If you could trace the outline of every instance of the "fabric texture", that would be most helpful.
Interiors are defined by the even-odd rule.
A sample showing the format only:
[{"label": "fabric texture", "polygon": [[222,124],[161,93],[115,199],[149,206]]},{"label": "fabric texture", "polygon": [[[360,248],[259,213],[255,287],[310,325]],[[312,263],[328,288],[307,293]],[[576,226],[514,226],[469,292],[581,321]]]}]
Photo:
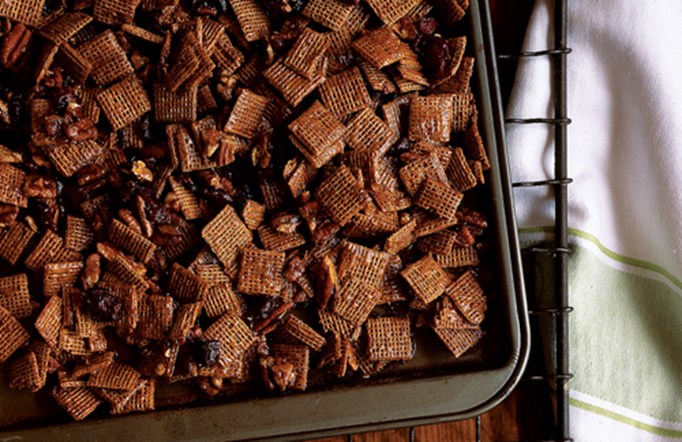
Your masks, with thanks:
[{"label": "fabric texture", "polygon": [[[682,51],[677,47],[682,38],[682,3],[678,0],[652,0],[635,4],[628,0],[568,1],[569,45],[574,51],[568,56],[568,116],[574,121],[569,127],[569,175],[574,181],[569,187],[569,240],[574,251],[569,264],[569,299],[575,309],[570,318],[570,367],[575,376],[569,385],[572,436],[578,441],[649,441],[682,440]],[[553,127],[541,124],[507,126],[507,142],[513,181],[554,178]],[[507,117],[553,117],[550,57],[521,59]],[[522,241],[528,243],[547,239],[554,221],[554,202],[551,188],[515,189],[515,200]],[[538,0],[529,25],[523,50],[541,50],[553,47],[553,1]]]}]

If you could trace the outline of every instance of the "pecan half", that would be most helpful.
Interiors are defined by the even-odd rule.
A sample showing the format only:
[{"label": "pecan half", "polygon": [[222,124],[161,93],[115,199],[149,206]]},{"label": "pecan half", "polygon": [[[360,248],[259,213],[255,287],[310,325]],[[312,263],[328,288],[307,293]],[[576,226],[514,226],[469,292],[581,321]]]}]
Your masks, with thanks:
[{"label": "pecan half", "polygon": [[338,289],[338,278],[335,266],[329,257],[330,256],[325,256],[319,263],[316,271],[317,295],[317,301],[320,308],[325,308],[334,294],[335,294]]},{"label": "pecan half", "polygon": [[8,204],[0,203],[0,228],[7,227],[13,225],[16,221],[17,217],[19,213],[19,208],[20,207]]},{"label": "pecan half", "polygon": [[93,288],[100,278],[101,270],[101,259],[99,254],[93,253],[86,259],[82,279],[83,288],[86,290]]},{"label": "pecan half", "polygon": [[0,65],[5,68],[11,68],[15,65],[28,49],[28,45],[32,34],[30,30],[28,30],[24,24],[18,23],[7,35],[0,50]]},{"label": "pecan half", "polygon": [[31,198],[37,198],[45,200],[50,200],[57,197],[57,184],[55,180],[36,174],[27,175],[24,181],[23,192],[26,197]]}]

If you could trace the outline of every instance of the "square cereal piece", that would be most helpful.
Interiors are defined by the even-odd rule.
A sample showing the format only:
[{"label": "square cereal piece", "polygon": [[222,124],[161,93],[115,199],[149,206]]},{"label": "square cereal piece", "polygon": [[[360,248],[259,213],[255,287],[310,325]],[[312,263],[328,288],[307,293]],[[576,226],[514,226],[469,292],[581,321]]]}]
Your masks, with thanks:
[{"label": "square cereal piece", "polygon": [[231,281],[218,262],[216,258],[216,263],[194,264],[190,265],[190,269],[195,272],[200,279],[210,288],[229,281]]},{"label": "square cereal piece", "polygon": [[379,69],[384,68],[399,61],[401,57],[401,41],[390,28],[384,27],[368,32],[353,42],[352,47],[359,55],[371,65]]},{"label": "square cereal piece", "polygon": [[24,208],[28,207],[28,200],[23,194],[22,190],[24,181],[25,173],[21,170],[7,163],[0,163],[0,203],[15,205]]},{"label": "square cereal piece", "polygon": [[315,168],[319,168],[331,159],[327,153],[337,142],[342,141],[345,132],[345,128],[341,122],[327,109],[318,101],[315,101],[312,105],[297,118],[288,125],[289,130],[297,142],[296,145]]},{"label": "square cereal piece", "polygon": [[470,81],[473,74],[474,58],[465,56],[462,59],[455,74],[433,88],[433,93],[466,94],[470,92]]},{"label": "square cereal piece", "polygon": [[92,21],[92,17],[86,14],[79,12],[70,12],[62,15],[51,21],[40,30],[40,35],[56,45],[60,45],[68,40],[72,36]]},{"label": "square cereal piece", "polygon": [[340,30],[353,10],[353,6],[345,4],[338,0],[310,0],[303,11],[303,15],[330,29],[336,31]]},{"label": "square cereal piece", "polygon": [[202,218],[204,216],[198,200],[194,193],[173,177],[169,177],[168,180],[175,195],[185,218],[189,221]]},{"label": "square cereal piece", "polygon": [[238,279],[238,291],[248,294],[255,295],[265,295],[279,297],[282,289],[283,279],[282,273],[285,261],[285,253],[281,252],[270,251],[253,248],[244,248],[241,253],[240,268]]},{"label": "square cereal piece", "polygon": [[443,255],[437,255],[435,258],[438,263],[444,268],[456,268],[474,266],[480,265],[479,259],[476,250],[472,247],[464,247],[460,248],[453,248],[450,253]]},{"label": "square cereal piece", "polygon": [[468,350],[480,341],[483,335],[483,331],[479,328],[473,329],[451,329],[434,327],[433,329],[435,332],[453,355],[458,358]]},{"label": "square cereal piece", "polygon": [[68,388],[55,387],[51,393],[59,405],[69,413],[74,420],[79,421],[84,419],[93,412],[103,401],[100,397],[95,394],[91,389],[86,387]]},{"label": "square cereal piece", "polygon": [[487,301],[482,288],[478,282],[474,273],[470,270],[463,274],[447,287],[445,292],[448,297],[454,301],[458,309],[464,316],[469,321],[475,324],[479,324],[483,321],[487,307]]},{"label": "square cereal piece", "polygon": [[116,362],[112,363],[92,374],[87,383],[88,387],[111,389],[112,390],[133,390],[138,384],[141,374],[131,367],[127,365]]},{"label": "square cereal piece", "polygon": [[133,22],[135,11],[141,1],[138,0],[95,0],[93,15],[96,20],[106,24],[114,25]]},{"label": "square cereal piece", "polygon": [[267,16],[256,0],[230,0],[230,4],[236,16],[245,38],[247,42],[252,42],[263,39],[270,35],[270,24]]},{"label": "square cereal piece", "polygon": [[197,88],[187,88],[173,92],[163,83],[154,83],[154,114],[156,122],[165,123],[186,123],[195,121],[197,118],[198,107]]},{"label": "square cereal piece", "polygon": [[47,151],[48,156],[59,173],[66,177],[71,176],[85,166],[95,162],[103,151],[103,147],[95,140],[87,140],[77,142],[58,144]]},{"label": "square cereal piece", "polygon": [[430,141],[436,143],[442,142],[446,143],[450,141],[450,136],[452,128],[452,96],[447,94],[413,97],[410,103],[409,122],[409,141]]},{"label": "square cereal piece", "polygon": [[45,4],[45,0],[5,0],[0,3],[0,16],[5,17],[18,22],[33,26],[36,26],[40,23],[43,10]]},{"label": "square cereal piece", "polygon": [[456,219],[456,212],[463,197],[463,195],[442,182],[429,178],[422,186],[414,200],[415,204],[447,220],[452,220]]},{"label": "square cereal piece", "polygon": [[30,341],[30,335],[13,315],[8,310],[1,306],[0,307],[0,363],[4,362],[17,350]]},{"label": "square cereal piece", "polygon": [[31,315],[32,309],[27,276],[25,273],[4,277],[0,277],[0,307],[3,307],[15,317],[19,319],[25,318]]},{"label": "square cereal piece", "polygon": [[470,167],[462,148],[458,147],[454,149],[447,168],[446,173],[453,188],[459,192],[463,192],[477,186],[477,178],[476,176]]},{"label": "square cereal piece", "polygon": [[142,385],[146,381],[143,379],[139,379],[136,385],[133,389],[129,390],[117,390],[98,388],[93,388],[93,391],[109,403],[113,408],[123,406]]},{"label": "square cereal piece", "polygon": [[[457,224],[457,218],[447,219],[433,215],[423,209],[417,208],[414,213],[414,215],[417,220],[417,227],[414,234],[419,238],[439,232]],[[463,228],[458,234],[458,237],[462,235]],[[457,241],[462,242],[458,239]]]},{"label": "square cereal piece", "polygon": [[139,304],[139,319],[137,327],[137,333],[141,339],[164,339],[166,336],[166,332],[172,324],[173,314],[173,305],[174,301],[172,297],[160,295],[146,295],[141,297]]},{"label": "square cereal piece", "polygon": [[449,278],[440,265],[429,255],[419,260],[406,266],[404,270],[401,271],[401,275],[415,292],[417,296],[424,304],[428,304],[435,300],[443,293],[450,282]]},{"label": "square cereal piece", "polygon": [[198,88],[197,95],[197,112],[201,115],[208,113],[217,109],[218,105],[209,86],[210,85],[205,84]]},{"label": "square cereal piece", "polygon": [[42,337],[51,347],[56,348],[59,344],[58,339],[62,321],[62,300],[57,296],[51,296],[48,300],[35,322],[35,328]]},{"label": "square cereal piece", "polygon": [[459,0],[440,0],[439,3],[440,10],[443,11],[445,23],[452,24],[456,22],[461,20],[465,15],[465,9],[467,8],[462,6],[463,1]]},{"label": "square cereal piece", "polygon": [[400,272],[403,268],[403,264],[402,261],[398,255],[391,255],[391,257],[380,288],[381,296],[379,304],[383,304],[408,301],[408,299],[403,280],[400,276]]},{"label": "square cereal piece", "polygon": [[267,225],[260,226],[257,231],[263,247],[267,250],[282,252],[300,247],[306,243],[305,238],[300,234],[296,232],[288,233],[278,231]]},{"label": "square cereal piece", "polygon": [[77,261],[82,259],[81,254],[69,250],[64,247],[62,238],[51,230],[47,230],[39,242],[25,260],[24,263],[31,271],[37,271],[41,269],[47,264],[55,262],[64,262]]},{"label": "square cereal piece", "polygon": [[381,317],[369,319],[366,324],[368,340],[368,347],[367,352],[371,361],[404,361],[412,359],[414,353],[409,318],[405,317]]},{"label": "square cereal piece", "polygon": [[293,315],[289,315],[283,325],[283,329],[287,334],[316,351],[320,351],[326,342],[325,338],[316,331],[305,322]]},{"label": "square cereal piece", "polygon": [[10,228],[0,232],[0,257],[12,265],[16,265],[20,257],[28,244],[36,232],[22,222],[15,222]]},{"label": "square cereal piece", "polygon": [[390,254],[376,250],[347,241],[343,241],[341,245],[341,254],[339,259],[338,270],[339,279],[344,280],[348,278],[356,278],[361,280],[370,286],[376,288],[380,286],[386,270],[391,258]]},{"label": "square cereal piece", "polygon": [[266,208],[261,204],[255,201],[251,200],[247,200],[244,206],[242,213],[242,217],[247,227],[251,230],[255,230],[262,225],[265,220],[265,216]]},{"label": "square cereal piece", "polygon": [[115,352],[107,352],[101,354],[95,355],[76,365],[71,372],[71,377],[75,378],[79,378],[97,371],[110,365],[114,360]]},{"label": "square cereal piece", "polygon": [[146,379],[140,381],[141,384],[124,404],[113,406],[110,411],[112,415],[123,414],[131,412],[136,412],[154,410],[155,408],[155,393],[156,379]]},{"label": "square cereal piece", "polygon": [[225,75],[232,75],[241,67],[245,59],[241,51],[234,46],[228,36],[221,31],[210,53],[213,61],[215,62]]},{"label": "square cereal piece", "polygon": [[93,245],[95,240],[94,234],[84,219],[72,216],[67,216],[64,247],[72,251],[81,252],[87,249]]},{"label": "square cereal piece", "polygon": [[366,62],[364,60],[359,62],[359,66],[368,82],[372,91],[378,92],[385,94],[395,93],[397,90],[395,85],[389,76],[379,69]]},{"label": "square cereal piece", "polygon": [[147,42],[158,44],[162,44],[164,40],[163,36],[153,33],[141,27],[136,26],[129,24],[123,24],[121,27],[122,30],[127,33]]},{"label": "square cereal piece", "polygon": [[223,264],[227,272],[236,267],[239,249],[252,242],[252,233],[242,221],[237,213],[232,206],[228,204],[220,213],[203,228],[202,233],[203,238],[217,257]]},{"label": "square cereal piece", "polygon": [[318,310],[319,321],[325,333],[336,333],[341,337],[347,339],[356,340],[360,335],[362,328],[356,325],[338,314],[329,311],[325,309]]},{"label": "square cereal piece", "polygon": [[327,57],[322,57],[318,62],[317,66],[311,79],[306,78],[284,64],[283,59],[279,59],[264,71],[263,75],[275,89],[279,91],[287,102],[293,106],[297,106],[321,84],[325,82],[328,62]]},{"label": "square cereal piece", "polygon": [[334,307],[334,312],[346,319],[356,326],[363,324],[367,319],[372,310],[378,302],[381,295],[380,291],[366,283],[363,279],[356,277],[349,277],[344,279],[339,290],[337,299]]},{"label": "square cereal piece", "polygon": [[236,355],[241,354],[249,348],[256,341],[256,337],[253,332],[248,326],[240,317],[227,314],[222,316],[206,329],[203,335],[206,340],[216,340],[220,342],[221,346],[221,352],[225,355]]},{"label": "square cereal piece", "polygon": [[141,83],[134,74],[99,93],[97,97],[99,103],[114,130],[120,129],[131,123],[142,115],[151,110],[151,104],[147,95]]},{"label": "square cereal piece", "polygon": [[416,220],[412,219],[386,239],[384,246],[384,251],[388,253],[395,254],[403,250],[408,247],[416,241],[415,231],[417,224]]},{"label": "square cereal piece", "polygon": [[309,360],[309,350],[308,346],[283,344],[273,344],[271,347],[272,356],[277,360],[283,361],[292,364],[294,368],[294,376],[289,385],[279,386],[283,390],[289,386],[293,389],[302,391],[306,389],[308,382]]},{"label": "square cereal piece", "polygon": [[267,98],[257,94],[245,88],[240,94],[232,109],[230,116],[223,129],[225,132],[240,136],[249,139],[255,137],[262,121],[268,102]]},{"label": "square cereal piece", "polygon": [[387,25],[392,25],[403,17],[421,1],[419,0],[368,0],[367,2],[376,15]]},{"label": "square cereal piece", "polygon": [[464,148],[467,158],[474,161],[481,161],[484,170],[490,169],[490,164],[485,149],[482,138],[479,131],[477,120],[472,120],[472,122],[464,134]]},{"label": "square cereal piece", "polygon": [[40,378],[40,372],[36,355],[33,351],[27,353],[13,362],[10,368],[10,377],[9,386],[14,389],[21,390],[28,390],[35,392],[44,386],[45,380]]},{"label": "square cereal piece", "polygon": [[67,287],[74,287],[78,282],[84,266],[83,261],[76,261],[72,262],[64,262],[52,263],[45,265],[43,275],[43,295],[47,297],[52,296],[58,296],[61,292],[62,288]]},{"label": "square cereal piece", "polygon": [[192,303],[202,301],[208,288],[207,284],[191,271],[182,267],[179,263],[174,263],[170,271],[168,286],[168,290],[174,299],[184,303]]},{"label": "square cereal piece", "polygon": [[176,311],[174,321],[169,333],[169,339],[185,339],[188,335],[192,327],[194,327],[202,309],[202,303],[194,303],[192,304],[181,304]]},{"label": "square cereal piece", "polygon": [[[303,158],[299,160],[301,161],[293,160],[292,167],[293,170],[289,176],[285,178],[289,189],[294,198],[298,198],[308,187],[317,174],[317,170],[310,162]],[[339,151],[343,149],[342,143]]]},{"label": "square cereal piece", "polygon": [[192,33],[188,33],[182,41],[180,48],[176,53],[175,59],[168,72],[165,79],[167,87],[172,91],[176,91],[184,84],[188,81],[200,66],[202,61],[198,52],[198,42]]},{"label": "square cereal piece", "polygon": [[88,347],[88,339],[76,332],[63,328],[59,332],[59,344],[58,346],[59,350],[66,352],[73,356],[86,356],[91,354],[92,352]]},{"label": "square cereal piece", "polygon": [[198,88],[203,83],[210,78],[215,67],[215,64],[212,60],[209,53],[196,41],[194,50],[196,51],[199,61],[197,68],[192,73],[183,84],[182,87],[187,88]]},{"label": "square cereal piece", "polygon": [[466,93],[452,94],[453,99],[452,118],[452,128],[453,132],[463,132],[467,129],[471,117],[474,111],[475,104],[473,102],[473,96],[471,92]]},{"label": "square cereal piece", "polygon": [[296,41],[291,49],[283,59],[284,64],[291,69],[310,80],[314,78],[318,66],[321,58],[324,57],[325,53],[329,47],[329,41],[326,35],[317,32],[311,29],[306,27]]},{"label": "square cereal piece", "polygon": [[[59,46],[59,50],[55,57],[55,62],[59,64],[77,83],[85,83],[92,70],[92,63],[70,44],[66,42]],[[89,105],[86,105],[86,99],[82,98],[83,109],[85,115],[90,116]],[[90,119],[95,123],[97,123],[98,117]]]},{"label": "square cereal piece", "polygon": [[451,230],[442,230],[433,234],[422,237],[419,243],[419,249],[426,254],[430,253],[439,256],[449,254],[455,245],[457,238],[457,233]]},{"label": "square cereal piece", "polygon": [[315,196],[334,222],[342,226],[346,224],[362,209],[363,205],[362,189],[350,170],[346,166],[341,166],[338,170],[322,182],[315,192]]},{"label": "square cereal piece", "polygon": [[171,124],[166,126],[166,131],[171,157],[174,165],[179,162],[182,172],[191,172],[197,170],[201,170],[209,167],[205,164],[199,146],[195,142],[185,127],[178,124]]},{"label": "square cereal piece", "polygon": [[227,314],[235,316],[241,316],[243,312],[242,302],[239,296],[235,294],[229,281],[222,283],[214,286],[208,289],[207,294],[204,300],[204,309],[210,318],[215,318]]},{"label": "square cereal piece", "polygon": [[328,78],[319,88],[320,95],[324,104],[336,117],[340,119],[352,113],[369,106],[371,99],[367,91],[364,80],[360,71],[357,67],[353,67]]},{"label": "square cereal piece", "polygon": [[156,250],[156,245],[152,242],[117,219],[114,219],[109,227],[108,238],[112,244],[131,255],[144,264],[148,263]]},{"label": "square cereal piece", "polygon": [[92,68],[90,73],[95,81],[100,86],[105,86],[111,83],[124,78],[134,73],[134,69],[127,56],[126,53],[120,45],[112,30],[107,30],[93,39],[78,48],[78,52],[91,64]]},{"label": "square cereal piece", "polygon": [[436,152],[431,152],[418,159],[412,161],[399,170],[399,176],[405,188],[410,195],[415,195],[421,188],[424,183],[427,179],[437,179],[444,183],[447,182],[447,176],[444,168]]},{"label": "square cereal piece", "polygon": [[366,149],[378,155],[383,155],[399,140],[396,135],[383,120],[381,120],[370,108],[365,108],[356,114],[347,125],[346,134],[346,143],[353,149],[361,150]]}]

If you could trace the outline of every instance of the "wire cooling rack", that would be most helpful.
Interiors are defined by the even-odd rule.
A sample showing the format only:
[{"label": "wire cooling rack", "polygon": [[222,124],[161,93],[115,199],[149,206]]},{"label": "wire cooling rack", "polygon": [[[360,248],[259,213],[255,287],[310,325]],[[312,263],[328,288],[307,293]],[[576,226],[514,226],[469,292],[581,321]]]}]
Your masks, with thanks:
[{"label": "wire cooling rack", "polygon": [[[498,55],[498,60],[513,61],[530,57],[551,57],[553,78],[548,78],[552,85],[554,101],[553,118],[506,118],[505,123],[518,125],[545,124],[553,126],[555,139],[554,148],[555,165],[553,178],[540,181],[512,183],[516,188],[551,187],[555,194],[554,230],[553,241],[524,249],[524,268],[527,275],[539,271],[538,262],[549,262],[553,270],[552,281],[553,289],[548,300],[546,294],[536,293],[543,288],[533,285],[534,277],[526,278],[529,297],[528,302],[533,334],[530,363],[524,377],[526,381],[545,383],[553,396],[555,407],[551,433],[545,440],[554,441],[571,441],[569,427],[568,383],[572,376],[569,369],[568,317],[573,309],[569,304],[568,282],[567,273],[569,249],[567,234],[568,187],[572,180],[568,177],[567,162],[568,145],[567,126],[572,122],[567,114],[567,62],[571,51],[567,39],[567,12],[568,0],[555,0],[553,18],[554,30],[553,47],[542,50]],[[477,416],[476,423],[476,440],[480,441],[481,433],[480,420]],[[546,345],[548,339],[552,340],[551,345]]]}]

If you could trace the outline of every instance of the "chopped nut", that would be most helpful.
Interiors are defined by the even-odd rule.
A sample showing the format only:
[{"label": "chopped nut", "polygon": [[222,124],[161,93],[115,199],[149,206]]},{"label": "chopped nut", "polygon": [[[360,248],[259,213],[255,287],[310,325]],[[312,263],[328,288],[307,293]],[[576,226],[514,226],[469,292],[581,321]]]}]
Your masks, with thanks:
[{"label": "chopped nut", "polygon": [[153,182],[154,178],[153,173],[148,168],[144,162],[145,161],[137,160],[133,162],[132,169],[133,174],[143,181]]}]

